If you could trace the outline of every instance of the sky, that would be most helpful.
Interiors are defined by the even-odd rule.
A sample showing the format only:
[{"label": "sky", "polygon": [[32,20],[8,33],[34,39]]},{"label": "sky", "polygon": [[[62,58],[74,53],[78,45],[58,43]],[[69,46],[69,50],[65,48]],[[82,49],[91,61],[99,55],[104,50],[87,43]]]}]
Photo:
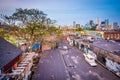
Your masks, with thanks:
[{"label": "sky", "polygon": [[5,14],[10,15],[14,12],[16,8],[26,8],[31,9],[33,8],[38,9],[42,11],[48,15],[47,17],[50,17],[52,19],[57,20],[57,24],[60,25],[73,25],[73,21],[74,21],[78,24],[84,25],[90,21],[88,20],[94,20],[94,23],[97,17],[98,19],[99,17],[100,21],[104,21],[106,18],[109,19],[109,23],[112,24],[114,23],[112,22],[118,22],[119,26],[120,24],[120,0],[0,0],[0,14]]}]

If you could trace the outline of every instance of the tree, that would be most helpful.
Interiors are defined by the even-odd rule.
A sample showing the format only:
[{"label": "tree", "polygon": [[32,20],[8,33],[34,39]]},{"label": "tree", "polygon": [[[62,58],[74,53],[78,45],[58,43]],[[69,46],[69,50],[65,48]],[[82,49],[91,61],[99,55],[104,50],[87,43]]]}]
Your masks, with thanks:
[{"label": "tree", "polygon": [[3,15],[1,13],[0,18],[1,24],[12,26],[15,26],[16,18],[15,16],[11,16]]},{"label": "tree", "polygon": [[[17,21],[21,24],[23,25],[21,27],[25,29],[24,32],[21,28],[22,32],[23,32],[28,36],[29,36],[30,39],[34,41],[36,39],[34,39],[36,35],[38,37],[40,33],[41,29],[44,29],[45,20],[47,15],[48,14],[46,14],[42,11],[37,10],[39,9],[26,9],[18,8],[20,9],[16,9],[16,11],[11,15],[14,16],[15,16]],[[25,37],[26,39],[26,36]]]},{"label": "tree", "polygon": [[85,29],[83,28],[77,28],[76,31],[83,31]]},{"label": "tree", "polygon": [[49,27],[47,31],[52,35],[60,36],[62,33],[62,32],[59,28],[52,26],[50,27]]},{"label": "tree", "polygon": [[47,35],[53,33],[57,34],[56,33],[56,30],[59,34],[61,32],[58,30],[55,29],[57,28],[50,27],[54,24],[55,24],[56,21],[54,20],[49,19],[51,18],[47,18],[47,14],[44,13],[44,12],[37,9],[26,9],[18,8],[11,16],[3,15],[2,18],[0,18],[1,19],[0,22],[3,21],[4,24],[4,22],[9,26],[8,29],[9,27],[12,32],[13,30],[13,32],[18,38],[23,39],[29,40],[34,43],[35,41],[40,39],[40,37],[44,36],[42,35]]},{"label": "tree", "polygon": [[96,28],[94,27],[92,27],[88,30],[96,30]]},{"label": "tree", "polygon": [[20,8],[15,10],[17,11],[13,13],[12,16],[16,16],[18,21],[22,22],[24,25],[25,28],[25,24],[28,23],[34,23],[34,22],[38,23],[39,22],[43,24],[47,15],[48,14],[46,14],[42,11],[37,10],[39,9],[24,9]]}]

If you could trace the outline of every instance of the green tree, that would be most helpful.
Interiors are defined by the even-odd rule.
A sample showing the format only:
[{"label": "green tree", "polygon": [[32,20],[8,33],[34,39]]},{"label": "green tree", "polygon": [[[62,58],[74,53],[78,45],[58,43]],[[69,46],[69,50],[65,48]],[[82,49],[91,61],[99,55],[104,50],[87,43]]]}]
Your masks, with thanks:
[{"label": "green tree", "polygon": [[35,37],[36,39],[39,35],[40,37],[41,30],[42,32],[44,28],[45,30],[45,26],[43,25],[45,25],[45,21],[47,17],[46,18],[47,14],[44,13],[44,12],[37,9],[26,9],[18,8],[20,9],[16,9],[16,11],[11,15],[14,16],[15,16],[17,21],[19,22],[17,23],[21,24],[20,27],[24,29],[20,29],[19,33],[20,32],[25,32],[20,34],[23,35],[21,34],[26,34],[23,36],[22,37],[26,38],[24,39],[30,38],[30,41],[31,39],[34,43]]},{"label": "green tree", "polygon": [[92,31],[96,30],[96,28],[92,27],[88,30],[94,30]]},{"label": "green tree", "polygon": [[76,31],[83,31],[85,29],[83,28],[77,28]]},{"label": "green tree", "polygon": [[50,27],[49,27],[47,31],[52,35],[56,35],[59,36],[63,33],[62,32],[59,28],[52,26]]},{"label": "green tree", "polygon": [[4,23],[8,25],[9,26],[5,29],[8,29],[8,31],[12,31],[16,33],[15,34],[18,38],[22,39],[31,40],[32,42],[36,42],[34,41],[39,40],[39,38],[45,35],[49,35],[55,33],[53,34],[59,33],[59,35],[61,31],[55,28],[56,27],[52,27],[50,26],[54,26],[52,25],[56,23],[56,20],[52,20],[49,18],[47,18],[47,14],[44,13],[44,12],[37,9],[25,9],[19,8],[10,16],[2,15],[0,19],[0,23],[2,20],[2,23],[6,22]]}]

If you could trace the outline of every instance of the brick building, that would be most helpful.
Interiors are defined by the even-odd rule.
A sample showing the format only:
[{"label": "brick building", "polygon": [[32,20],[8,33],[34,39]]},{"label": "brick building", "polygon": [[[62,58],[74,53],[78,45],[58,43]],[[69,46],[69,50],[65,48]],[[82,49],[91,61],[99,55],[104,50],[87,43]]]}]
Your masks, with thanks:
[{"label": "brick building", "polygon": [[120,31],[86,31],[86,35],[98,38],[106,39],[113,40],[120,40]]},{"label": "brick building", "polygon": [[116,40],[120,40],[120,31],[104,31],[104,37],[105,39]]},{"label": "brick building", "polygon": [[91,48],[90,48],[97,56],[97,60],[101,63],[108,69],[111,71],[112,71],[119,76],[120,76],[120,43],[118,42],[117,42],[110,40],[98,40],[94,41],[91,45]]}]

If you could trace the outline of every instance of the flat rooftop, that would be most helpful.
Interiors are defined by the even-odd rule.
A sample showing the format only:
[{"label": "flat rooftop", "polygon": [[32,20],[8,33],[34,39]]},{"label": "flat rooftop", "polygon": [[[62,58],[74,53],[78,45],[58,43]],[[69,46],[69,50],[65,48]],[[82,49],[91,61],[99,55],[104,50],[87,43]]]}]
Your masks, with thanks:
[{"label": "flat rooftop", "polygon": [[111,40],[107,41],[109,40],[95,40],[92,44],[92,45],[100,48],[106,50],[115,54],[119,56],[120,56],[120,42],[118,42]]}]

